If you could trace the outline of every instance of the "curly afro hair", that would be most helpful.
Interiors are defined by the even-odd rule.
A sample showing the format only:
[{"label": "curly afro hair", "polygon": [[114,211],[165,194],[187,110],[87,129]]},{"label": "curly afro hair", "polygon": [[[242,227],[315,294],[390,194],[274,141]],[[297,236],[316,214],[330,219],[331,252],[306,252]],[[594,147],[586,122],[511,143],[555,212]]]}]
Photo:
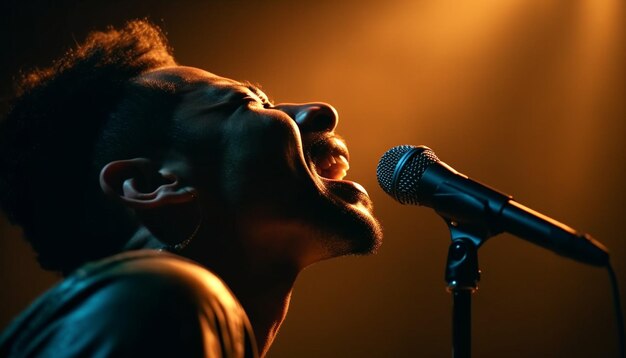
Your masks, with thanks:
[{"label": "curly afro hair", "polygon": [[150,105],[155,103],[155,95],[168,95],[163,89],[143,88],[133,84],[133,79],[138,75],[157,68],[176,65],[162,31],[145,20],[133,20],[120,29],[109,28],[105,31],[91,33],[83,43],[45,69],[36,69],[23,77],[9,111],[0,125],[0,204],[10,221],[23,227],[25,238],[32,244],[42,268],[67,273],[85,262],[112,254],[120,250],[136,226],[131,216],[122,208],[106,200],[99,189],[97,177],[102,164],[159,145],[166,140],[166,129],[154,129],[150,126],[151,133],[145,134],[147,121],[165,117],[162,110]]}]

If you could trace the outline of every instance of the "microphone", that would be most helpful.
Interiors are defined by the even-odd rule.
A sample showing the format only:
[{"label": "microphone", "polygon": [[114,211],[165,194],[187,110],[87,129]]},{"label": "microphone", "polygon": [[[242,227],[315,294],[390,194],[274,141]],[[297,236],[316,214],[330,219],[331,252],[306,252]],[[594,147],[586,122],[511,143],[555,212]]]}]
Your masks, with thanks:
[{"label": "microphone", "polygon": [[401,145],[388,150],[381,158],[377,167],[377,178],[380,186],[386,193],[402,204],[420,205],[430,207],[454,226],[464,227],[479,231],[489,237],[505,231],[566,257],[595,266],[607,266],[609,259],[608,248],[587,234],[577,232],[570,227],[514,201],[512,197],[473,180],[455,170],[440,160],[431,149],[425,146]]}]

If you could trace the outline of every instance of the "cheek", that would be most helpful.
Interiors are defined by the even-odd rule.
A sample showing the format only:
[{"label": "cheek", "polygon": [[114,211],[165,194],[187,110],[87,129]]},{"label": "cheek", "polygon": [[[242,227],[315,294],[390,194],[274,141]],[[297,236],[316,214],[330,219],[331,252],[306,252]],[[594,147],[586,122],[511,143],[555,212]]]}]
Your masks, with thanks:
[{"label": "cheek", "polygon": [[277,202],[283,201],[282,196],[286,195],[293,196],[304,184],[306,180],[310,181],[310,176],[303,157],[299,132],[295,124],[283,121],[261,121],[245,126],[242,130],[232,131],[227,134],[228,149],[224,156],[225,171],[229,178],[227,179],[229,192],[243,200],[250,200],[265,199]]},{"label": "cheek", "polygon": [[227,156],[238,162],[242,161],[254,168],[260,168],[278,170],[288,167],[294,169],[301,161],[301,144],[300,135],[295,122],[285,120],[281,118],[257,117],[245,122],[240,122],[227,126],[224,131],[224,142],[228,144],[228,151]]}]

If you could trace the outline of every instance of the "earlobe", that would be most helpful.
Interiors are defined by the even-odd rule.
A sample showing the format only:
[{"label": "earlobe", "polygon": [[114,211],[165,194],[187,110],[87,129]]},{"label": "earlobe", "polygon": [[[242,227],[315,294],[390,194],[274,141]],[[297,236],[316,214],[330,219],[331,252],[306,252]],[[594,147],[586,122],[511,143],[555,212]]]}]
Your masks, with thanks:
[{"label": "earlobe", "polygon": [[178,204],[193,201],[196,195],[194,188],[181,186],[178,176],[174,174],[157,168],[151,160],[144,158],[135,158],[110,162],[102,168],[99,179],[101,188],[106,195],[119,201],[129,208],[142,209],[159,208],[167,205]]}]

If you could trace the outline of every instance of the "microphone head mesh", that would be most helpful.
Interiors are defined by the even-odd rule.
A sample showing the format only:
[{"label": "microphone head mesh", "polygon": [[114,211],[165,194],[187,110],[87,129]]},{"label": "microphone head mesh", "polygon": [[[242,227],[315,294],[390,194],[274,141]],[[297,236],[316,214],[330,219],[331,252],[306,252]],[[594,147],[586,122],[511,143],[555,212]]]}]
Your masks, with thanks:
[{"label": "microphone head mesh", "polygon": [[388,150],[381,158],[377,167],[377,177],[379,184],[384,191],[402,204],[419,204],[419,198],[418,196],[420,180],[427,167],[434,163],[439,162],[438,158],[430,148],[423,146],[401,145]]}]

